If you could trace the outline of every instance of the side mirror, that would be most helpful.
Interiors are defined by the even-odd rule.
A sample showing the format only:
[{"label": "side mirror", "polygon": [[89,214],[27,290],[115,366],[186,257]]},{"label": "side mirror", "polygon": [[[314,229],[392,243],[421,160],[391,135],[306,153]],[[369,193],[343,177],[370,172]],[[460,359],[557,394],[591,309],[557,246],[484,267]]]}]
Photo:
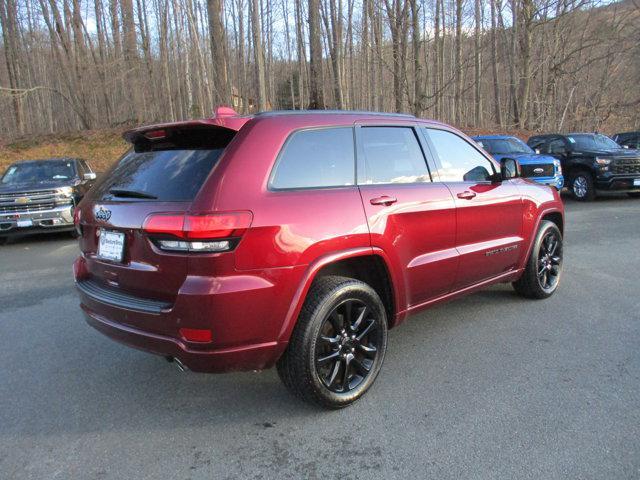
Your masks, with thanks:
[{"label": "side mirror", "polygon": [[88,173],[85,173],[83,177],[83,179],[88,181],[93,180],[95,180],[97,177],[96,173],[92,172]]},{"label": "side mirror", "polygon": [[510,158],[504,158],[500,160],[501,175],[502,179],[506,180],[514,178],[521,177],[522,175],[521,167],[517,160]]}]

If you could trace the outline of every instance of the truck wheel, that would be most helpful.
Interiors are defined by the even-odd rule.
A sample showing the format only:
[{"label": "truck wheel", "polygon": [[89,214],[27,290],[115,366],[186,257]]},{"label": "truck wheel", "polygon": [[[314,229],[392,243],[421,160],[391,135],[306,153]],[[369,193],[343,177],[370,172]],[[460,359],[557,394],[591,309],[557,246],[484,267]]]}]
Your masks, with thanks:
[{"label": "truck wheel", "polygon": [[628,192],[628,196],[632,198],[640,198],[640,192]]},{"label": "truck wheel", "polygon": [[590,173],[583,171],[579,171],[572,175],[571,184],[571,189],[575,198],[580,201],[591,201],[595,199],[595,188],[593,178]]},{"label": "truck wheel", "polygon": [[534,299],[542,299],[550,297],[556,290],[559,284],[562,271],[563,255],[563,247],[562,234],[555,223],[546,220],[542,221],[535,239],[533,247],[524,272],[520,278],[512,284],[516,292],[524,297]]},{"label": "truck wheel", "polygon": [[388,329],[385,309],[377,293],[366,283],[350,278],[335,276],[326,276],[315,281],[308,294],[289,342],[287,349],[277,364],[277,371],[284,384],[291,392],[305,401],[327,408],[341,408],[349,405],[364,395],[374,382],[381,368],[386,350]]}]

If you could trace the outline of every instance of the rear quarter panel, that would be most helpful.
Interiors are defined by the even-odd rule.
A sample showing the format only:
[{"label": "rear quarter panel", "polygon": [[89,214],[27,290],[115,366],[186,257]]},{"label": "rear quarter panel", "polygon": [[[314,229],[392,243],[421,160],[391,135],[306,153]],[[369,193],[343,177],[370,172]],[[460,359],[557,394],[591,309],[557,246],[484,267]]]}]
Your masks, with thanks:
[{"label": "rear quarter panel", "polygon": [[235,251],[235,268],[242,271],[257,269],[286,267],[309,264],[317,258],[328,253],[370,245],[369,234],[358,186],[331,188],[271,191],[268,187],[268,179],[277,156],[289,135],[295,130],[328,126],[353,126],[354,119],[343,119],[330,116],[318,118],[288,116],[284,118],[253,119],[241,130],[230,146],[218,168],[224,173],[212,177],[203,188],[193,208],[205,211],[251,210],[253,214],[252,224]]},{"label": "rear quarter panel", "polygon": [[[253,119],[242,128],[225,152],[214,172],[206,182],[192,207],[193,211],[225,211],[248,210],[253,214],[252,226],[243,236],[233,255],[232,263],[221,269],[217,259],[201,257],[190,261],[188,274],[202,278],[203,289],[208,292],[213,284],[234,284],[227,293],[219,292],[207,307],[222,317],[237,320],[238,337],[251,336],[253,342],[278,341],[281,345],[286,344],[311,281],[324,259],[341,252],[349,256],[371,250],[368,227],[357,185],[335,188],[272,191],[268,187],[268,179],[279,152],[290,134],[295,130],[329,126],[352,126],[355,118],[337,118],[326,115],[318,118],[291,116],[284,118]],[[207,279],[213,272],[215,279]],[[228,338],[230,345],[234,338]]]}]

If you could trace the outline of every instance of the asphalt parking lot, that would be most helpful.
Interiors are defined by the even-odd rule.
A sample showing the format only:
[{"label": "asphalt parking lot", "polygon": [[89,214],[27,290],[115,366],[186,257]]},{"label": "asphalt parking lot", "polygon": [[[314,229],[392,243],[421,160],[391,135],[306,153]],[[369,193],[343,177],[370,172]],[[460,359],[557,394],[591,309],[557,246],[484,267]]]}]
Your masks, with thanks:
[{"label": "asphalt parking lot", "polygon": [[390,346],[383,370],[372,390],[358,403],[341,411],[327,412],[302,404],[287,393],[274,371],[223,375],[183,373],[162,359],[118,345],[86,326],[79,311],[70,268],[78,246],[65,234],[19,240],[0,249],[0,350],[3,356],[0,371],[0,479],[50,479],[427,478],[628,479],[640,478],[640,201],[617,196],[582,205],[567,199],[564,278],[556,295],[547,301],[523,301],[505,284],[419,314],[390,334]]}]

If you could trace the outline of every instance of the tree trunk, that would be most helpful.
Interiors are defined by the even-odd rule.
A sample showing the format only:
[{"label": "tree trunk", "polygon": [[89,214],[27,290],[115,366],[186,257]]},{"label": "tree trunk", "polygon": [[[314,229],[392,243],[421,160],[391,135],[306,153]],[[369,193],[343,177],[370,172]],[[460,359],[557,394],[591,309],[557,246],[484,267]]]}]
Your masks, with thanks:
[{"label": "tree trunk", "polygon": [[498,69],[498,45],[496,28],[497,30],[496,13],[496,0],[490,0],[491,20],[491,47],[492,69],[493,83],[495,123],[502,128],[503,124],[501,112],[501,106],[499,82]]},{"label": "tree trunk", "polygon": [[331,59],[334,76],[334,94],[337,109],[344,109],[344,100],[342,84],[342,67],[341,63],[342,53],[342,1],[339,2],[339,12],[336,6],[336,0],[329,0],[330,9],[329,14],[331,21]]},{"label": "tree trunk", "polygon": [[132,0],[120,0],[122,17],[123,43],[123,48],[126,70],[127,68],[127,80],[128,84],[127,89],[130,95],[132,120],[138,124],[144,117],[141,87],[139,81],[140,74],[137,41],[134,19],[134,13]]},{"label": "tree trunk", "polygon": [[482,122],[481,87],[481,42],[480,38],[481,34],[481,0],[475,0],[475,18],[474,41],[474,122],[475,126],[480,126]]},{"label": "tree trunk", "polygon": [[262,45],[261,32],[260,11],[259,0],[251,0],[251,14],[252,32],[256,82],[258,102],[258,111],[267,111],[267,99],[265,75],[264,55]]},{"label": "tree trunk", "polygon": [[516,60],[518,57],[517,45],[519,16],[518,15],[518,0],[511,0],[512,20],[511,39],[509,61],[510,87],[510,92],[512,112],[512,120],[514,125],[519,125],[520,119],[519,108],[517,94],[517,87],[518,83],[516,69]]},{"label": "tree trunk", "polygon": [[420,116],[423,110],[423,101],[424,93],[422,88],[423,82],[421,64],[420,60],[421,56],[421,42],[420,33],[419,12],[417,0],[411,0],[412,35],[413,60],[414,64],[413,98],[413,112],[416,116]]},{"label": "tree trunk", "polygon": [[460,126],[462,122],[462,4],[463,0],[455,0],[455,40],[454,63],[455,61],[454,72],[455,79],[454,86],[454,123],[456,126]]},{"label": "tree trunk", "polygon": [[310,102],[309,109],[325,109],[323,89],[322,52],[320,20],[320,7],[319,0],[309,0],[308,5],[310,56]]},{"label": "tree trunk", "polygon": [[24,134],[25,130],[22,101],[15,90],[19,88],[19,65],[18,60],[20,57],[18,50],[19,46],[17,10],[15,0],[0,0],[0,25],[2,28],[3,40],[6,65],[9,78],[9,86],[14,92],[12,95],[12,104],[17,133]]},{"label": "tree trunk", "polygon": [[521,12],[522,26],[520,33],[520,52],[521,68],[520,79],[519,102],[519,128],[525,128],[527,124],[529,105],[529,96],[531,81],[531,42],[533,33],[535,6],[532,0],[522,0],[522,8]]}]

